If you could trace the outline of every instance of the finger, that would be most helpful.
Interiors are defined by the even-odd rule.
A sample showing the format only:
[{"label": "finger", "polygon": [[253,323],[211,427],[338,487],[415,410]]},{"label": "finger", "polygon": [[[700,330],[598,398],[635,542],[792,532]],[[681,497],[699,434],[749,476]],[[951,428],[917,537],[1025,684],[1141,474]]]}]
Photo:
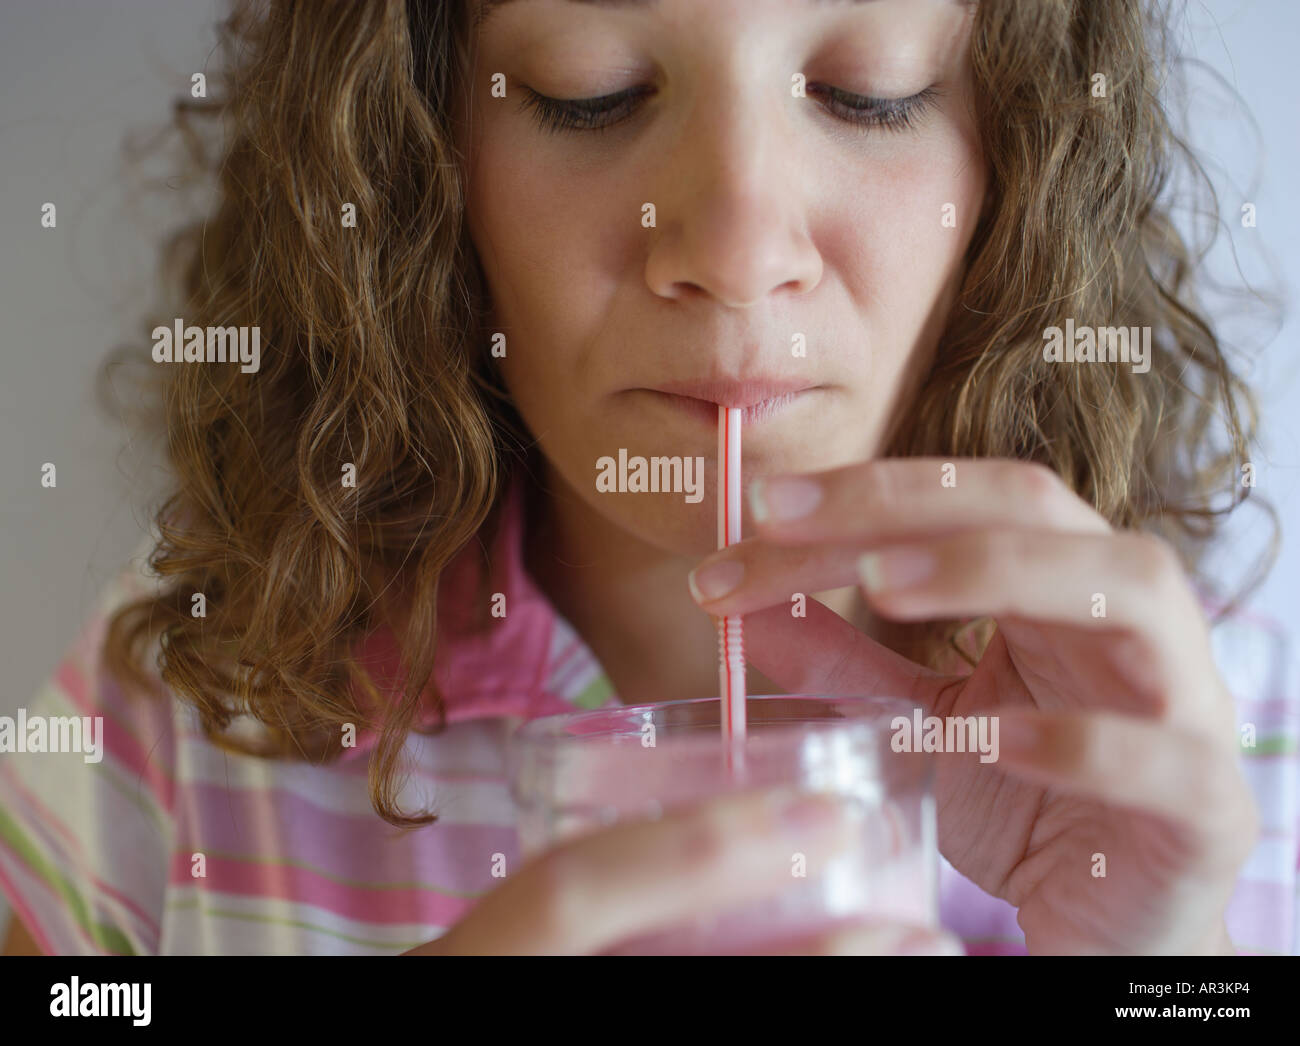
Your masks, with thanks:
[{"label": "finger", "polygon": [[[825,543],[802,545],[780,545],[758,538],[746,538],[703,560],[688,576],[688,586],[697,604],[712,614],[742,613],[779,603],[789,604],[797,593],[816,593],[858,584],[857,562],[864,550],[862,543]],[[723,571],[714,569],[715,565],[727,565]]]},{"label": "finger", "polygon": [[1218,689],[1206,685],[1206,676],[1214,674],[1207,627],[1173,549],[1154,537],[1130,532],[1099,537],[1036,531],[993,530],[924,542],[878,548],[864,555],[858,567],[867,600],[883,616],[899,620],[927,620],[983,616],[1065,625],[1101,633],[1126,633],[1143,639],[1148,660],[1131,666],[1136,675],[1146,674],[1147,687],[1214,695]]},{"label": "finger", "polygon": [[804,853],[811,867],[860,840],[861,823],[836,797],[812,792],[794,796],[777,791],[733,795],[669,813],[657,821],[634,821],[615,825],[569,840],[545,853],[485,897],[447,936],[439,954],[590,954],[631,937],[776,894],[791,887],[791,854]]},{"label": "finger", "polygon": [[950,679],[911,661],[868,636],[811,596],[804,605],[805,617],[792,617],[789,607],[777,606],[744,615],[744,649],[746,661],[791,694],[857,694],[893,696],[911,700],[929,711],[941,686]]},{"label": "finger", "polygon": [[[1161,695],[1177,685],[1202,694],[1217,692],[1203,684],[1213,669],[1206,659],[1186,656],[1188,643],[1208,650],[1208,631],[1174,552],[1154,537],[1132,533],[1092,537],[1036,531],[999,529],[872,548],[864,577],[862,559],[851,545],[781,546],[757,538],[742,541],[706,561],[738,565],[735,587],[719,598],[701,600],[711,583],[704,564],[693,573],[689,587],[701,608],[714,615],[741,614],[748,623],[761,608],[789,609],[793,595],[861,584],[872,607],[884,617],[911,620],[993,616],[1010,638],[1023,626],[1010,619],[1071,625],[1106,634],[1105,656],[1089,662],[1090,677],[1125,687],[1161,708]],[[850,634],[840,628],[829,633],[827,646],[836,651]],[[797,646],[784,644],[781,657],[798,657]],[[856,657],[877,657],[871,647],[860,645]],[[1185,711],[1203,713],[1202,705],[1185,705]]]},{"label": "finger", "polygon": [[896,458],[866,461],[818,473],[761,477],[749,486],[750,517],[763,537],[778,543],[897,540],[923,533],[952,533],[971,528],[1016,525],[1087,534],[1106,534],[1111,526],[1046,466],[1013,459],[980,459]]},{"label": "finger", "polygon": [[[712,600],[701,599],[697,578],[691,578],[692,595],[703,610],[717,616],[739,614],[750,622],[758,612],[771,607],[790,611],[791,618],[800,602],[807,604],[810,593],[864,583],[859,571],[860,550],[846,545],[810,546],[775,546],[760,539],[747,539],[723,551],[718,560],[737,564],[740,573],[728,595]],[[1113,694],[1123,708],[1145,707],[1154,712],[1165,708],[1167,681],[1152,669],[1151,640],[1125,631],[1112,619],[1096,619],[1102,624],[1110,621],[1110,631],[1101,640],[1103,648],[1083,647],[1075,655],[1086,672],[1091,684]],[[1036,645],[1032,631],[1040,627],[1030,620],[1013,621],[1003,614],[998,623],[1003,635],[1021,651],[1022,658]],[[800,645],[782,646],[780,658],[826,659],[826,646],[837,650],[840,640],[833,632],[822,649],[802,654]],[[881,656],[873,648],[862,645],[853,656],[862,660]],[[768,643],[754,638],[754,627],[749,627],[750,648],[761,653]],[[1092,597],[1086,606],[1090,623],[1099,604]],[[1064,673],[1075,667],[1065,663],[1058,667]],[[842,630],[846,642],[855,642],[847,631]],[[783,622],[784,618],[774,613],[772,620]],[[1090,597],[1097,596],[1095,589],[1089,588]],[[883,680],[880,685],[896,685]],[[815,644],[823,637],[813,636]]]},{"label": "finger", "polygon": [[1234,869],[1252,850],[1259,825],[1253,798],[1237,768],[1231,747],[1216,736],[1110,712],[1043,715],[1019,709],[999,715],[999,767],[1014,775],[1113,804],[1174,820],[1199,841],[1206,860],[1220,860]]},{"label": "finger", "polygon": [[844,926],[817,934],[807,935],[745,951],[749,955],[817,956],[920,955],[965,955],[965,950],[960,940],[951,934],[940,930],[902,924],[861,924]]}]

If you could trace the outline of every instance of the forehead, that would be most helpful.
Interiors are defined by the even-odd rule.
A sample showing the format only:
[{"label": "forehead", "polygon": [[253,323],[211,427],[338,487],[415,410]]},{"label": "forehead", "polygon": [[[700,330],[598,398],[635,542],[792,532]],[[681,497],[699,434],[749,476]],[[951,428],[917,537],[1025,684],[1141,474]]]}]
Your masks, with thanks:
[{"label": "forehead", "polygon": [[[629,9],[652,9],[657,6],[659,0],[566,0],[566,2],[591,7]],[[514,4],[527,3],[527,0],[477,0],[474,21],[475,27],[480,27],[499,9]],[[880,2],[880,0],[805,0],[805,6],[812,7],[857,6]],[[952,0],[962,6],[971,4],[975,0]]]}]

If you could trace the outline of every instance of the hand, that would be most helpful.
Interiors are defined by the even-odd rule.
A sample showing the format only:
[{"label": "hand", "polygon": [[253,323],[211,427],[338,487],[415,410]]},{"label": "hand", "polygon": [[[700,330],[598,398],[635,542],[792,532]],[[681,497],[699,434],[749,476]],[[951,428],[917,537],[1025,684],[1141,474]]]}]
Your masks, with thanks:
[{"label": "hand", "polygon": [[[1047,469],[1025,461],[957,460],[954,486],[941,485],[944,461],[890,458],[805,476],[822,495],[804,517],[780,521],[774,504],[765,519],[750,505],[759,534],[710,556],[701,566],[723,560],[743,563],[743,581],[727,597],[699,602],[712,615],[744,613],[748,661],[790,693],[867,693],[908,697],[934,716],[997,715],[1000,760],[981,763],[979,753],[941,755],[936,780],[940,849],[953,866],[987,892],[1014,904],[1031,953],[1232,953],[1222,914],[1258,833],[1254,799],[1237,766],[1233,703],[1213,663],[1207,623],[1171,548],[1153,536],[1116,531]],[[791,617],[791,595],[860,584],[874,613],[897,622],[992,616],[997,629],[973,673],[943,676],[886,649],[812,598],[805,618]],[[859,572],[864,550],[878,555]]]},{"label": "hand", "polygon": [[[484,898],[444,935],[404,955],[596,954],[623,940],[792,888],[790,856],[795,850],[806,854],[810,871],[852,842],[860,830],[833,797],[802,795],[810,804],[792,812],[781,804],[782,791],[736,793],[667,813],[659,820],[623,822],[567,841],[533,859]],[[757,954],[895,954],[906,947],[911,953],[962,954],[960,942],[946,934],[895,927],[858,925],[764,949]]]}]

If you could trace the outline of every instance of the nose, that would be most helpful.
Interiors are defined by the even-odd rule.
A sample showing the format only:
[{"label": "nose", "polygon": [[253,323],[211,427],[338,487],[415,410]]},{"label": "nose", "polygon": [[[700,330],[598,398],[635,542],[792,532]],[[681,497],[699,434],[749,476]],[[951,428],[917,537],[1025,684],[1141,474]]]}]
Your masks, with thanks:
[{"label": "nose", "polygon": [[821,280],[822,259],[810,236],[804,193],[809,171],[797,145],[785,139],[792,125],[772,99],[755,100],[759,90],[729,92],[728,100],[719,101],[720,91],[706,95],[682,126],[652,185],[655,220],[645,271],[648,287],[659,296],[679,300],[705,296],[729,307],[748,307],[775,291],[805,294]]}]

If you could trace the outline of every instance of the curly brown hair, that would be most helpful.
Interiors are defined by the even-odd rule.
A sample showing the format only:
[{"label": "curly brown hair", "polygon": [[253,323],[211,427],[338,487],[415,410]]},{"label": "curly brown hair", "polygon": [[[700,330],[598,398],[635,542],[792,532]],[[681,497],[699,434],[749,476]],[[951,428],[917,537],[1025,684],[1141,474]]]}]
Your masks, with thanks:
[{"label": "curly brown hair", "polygon": [[[176,696],[197,708],[207,738],[236,752],[327,761],[339,755],[344,723],[378,731],[368,773],[373,807],[390,824],[413,828],[438,818],[397,810],[397,770],[403,747],[425,700],[441,715],[444,700],[433,680],[439,575],[456,554],[492,529],[507,477],[531,442],[485,349],[486,282],[467,234],[452,123],[466,79],[472,0],[373,0],[310,4],[237,2],[222,25],[217,97],[175,101],[172,127],[181,131],[193,172],[217,174],[216,210],[170,237],[161,256],[175,305],[145,325],[169,324],[177,306],[194,326],[259,325],[263,364],[254,381],[234,366],[153,367],[152,424],[165,434],[174,487],[154,519],[160,536],[149,563],[165,584],[114,612],[104,643],[105,666],[129,688],[158,691],[143,661],[156,634],[156,673]],[[1193,568],[1224,514],[1250,492],[1235,481],[1255,432],[1256,406],[1188,289],[1197,263],[1157,197],[1180,159],[1208,180],[1169,123],[1156,93],[1164,76],[1168,11],[1127,0],[979,0],[971,36],[980,132],[991,175],[985,210],[968,249],[966,278],[925,384],[891,431],[889,455],[1007,456],[1045,463],[1115,526],[1164,529]],[[1091,324],[1152,327],[1152,364],[1147,374],[1125,368],[1048,366],[1042,359],[1043,329],[1082,316]],[[405,684],[388,693],[357,657],[358,642],[381,626],[400,636]],[[897,648],[931,662],[955,623],[905,628]],[[261,741],[224,736],[240,713],[266,725]],[[224,145],[210,148],[197,124],[205,117],[223,125]],[[107,365],[142,361],[139,346],[122,346]],[[1095,71],[1109,79],[1104,100],[1088,90]],[[342,227],[340,208],[355,203],[356,228]],[[204,593],[207,616],[191,615],[191,596]],[[355,487],[340,483],[341,467],[355,465]]]}]

